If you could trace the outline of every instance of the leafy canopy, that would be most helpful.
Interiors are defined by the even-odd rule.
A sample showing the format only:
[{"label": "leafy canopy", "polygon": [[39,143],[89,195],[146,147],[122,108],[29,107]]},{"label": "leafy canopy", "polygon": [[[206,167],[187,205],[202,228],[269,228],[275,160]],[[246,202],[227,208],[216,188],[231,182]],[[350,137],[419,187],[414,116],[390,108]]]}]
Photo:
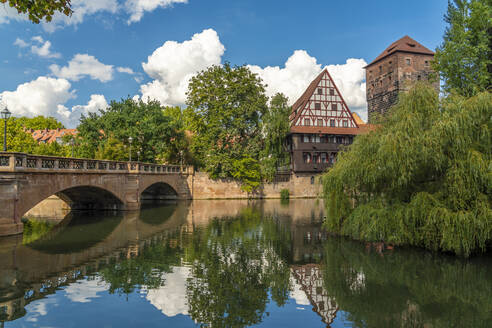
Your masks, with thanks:
[{"label": "leafy canopy", "polygon": [[288,98],[281,93],[278,93],[271,99],[269,109],[263,117],[262,122],[262,130],[264,137],[264,148],[262,152],[261,159],[263,175],[269,180],[273,179],[278,169],[287,166],[290,161],[290,155],[287,146],[287,136],[290,131],[289,117],[291,108],[288,105]]},{"label": "leafy canopy", "polygon": [[449,3],[445,21],[448,25],[446,29],[443,42],[436,52],[434,67],[439,72],[444,82],[444,90],[448,92],[453,91],[464,96],[472,96],[491,87],[492,83],[492,0],[455,0]]},{"label": "leafy canopy", "polygon": [[4,4],[8,2],[8,6],[15,8],[19,14],[23,13],[28,15],[29,20],[36,24],[40,23],[44,19],[49,23],[52,19],[53,15],[57,12],[64,14],[62,15],[70,16],[73,12],[71,8],[71,0],[0,0],[0,3]]},{"label": "leafy canopy", "polygon": [[[186,119],[189,128],[193,134],[191,148],[195,155],[196,164],[206,170],[212,178],[229,178],[243,175],[236,173],[242,166],[241,161],[248,160],[258,161],[262,144],[260,122],[267,109],[267,100],[264,87],[260,79],[245,66],[231,66],[227,63],[222,66],[215,65],[201,72],[191,79],[188,90],[187,101]],[[254,169],[259,171],[259,166],[254,165]]]},{"label": "leafy canopy", "polygon": [[490,205],[492,201],[492,176],[491,172],[492,148],[492,95],[486,92],[469,99],[458,96],[451,96],[440,102],[436,93],[427,85],[417,84],[407,94],[403,94],[389,116],[376,131],[357,137],[349,150],[341,153],[335,166],[323,176],[324,193],[327,200],[328,212],[326,226],[331,230],[356,239],[422,246],[434,250],[443,250],[466,256],[476,251],[484,250],[492,240],[492,211]]},{"label": "leafy canopy", "polygon": [[165,155],[168,151],[172,138],[177,138],[177,130],[171,118],[165,115],[163,109],[158,101],[151,101],[147,103],[128,98],[120,101],[112,101],[109,107],[96,113],[90,113],[86,116],[82,116],[78,128],[79,132],[76,139],[77,146],[76,148],[77,156],[91,158],[97,157],[112,160],[121,160],[128,159],[130,150],[129,137],[133,137],[132,148],[132,160],[137,160],[137,150],[141,153],[140,160],[148,162],[165,161]]}]

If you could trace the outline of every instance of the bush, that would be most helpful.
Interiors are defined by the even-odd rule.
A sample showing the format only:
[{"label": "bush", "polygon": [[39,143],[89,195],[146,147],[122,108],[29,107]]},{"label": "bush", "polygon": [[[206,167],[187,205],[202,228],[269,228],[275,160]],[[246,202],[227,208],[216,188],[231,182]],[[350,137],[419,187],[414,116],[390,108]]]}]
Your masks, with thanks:
[{"label": "bush", "polygon": [[290,193],[288,189],[282,189],[280,192],[280,197],[282,201],[290,200],[289,199],[290,197]]}]

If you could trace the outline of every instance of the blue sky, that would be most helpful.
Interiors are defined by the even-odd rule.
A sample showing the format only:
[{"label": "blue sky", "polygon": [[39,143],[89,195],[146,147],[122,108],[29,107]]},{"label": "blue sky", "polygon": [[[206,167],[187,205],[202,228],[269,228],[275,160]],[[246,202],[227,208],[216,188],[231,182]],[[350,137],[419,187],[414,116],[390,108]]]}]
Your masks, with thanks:
[{"label": "blue sky", "polygon": [[441,42],[445,26],[443,18],[448,2],[435,0],[415,1],[295,1],[156,0],[72,0],[74,14],[72,18],[56,17],[52,23],[35,25],[8,9],[0,5],[0,37],[3,45],[0,54],[0,93],[2,100],[14,114],[32,116],[38,114],[55,116],[70,126],[75,126],[81,113],[103,108],[112,100],[130,96],[157,99],[166,105],[183,105],[188,78],[208,66],[228,61],[237,65],[247,64],[268,83],[267,93],[284,92],[292,102],[323,67],[327,66],[351,109],[366,117],[364,73],[362,67],[373,59],[392,42],[407,34],[433,51]]}]

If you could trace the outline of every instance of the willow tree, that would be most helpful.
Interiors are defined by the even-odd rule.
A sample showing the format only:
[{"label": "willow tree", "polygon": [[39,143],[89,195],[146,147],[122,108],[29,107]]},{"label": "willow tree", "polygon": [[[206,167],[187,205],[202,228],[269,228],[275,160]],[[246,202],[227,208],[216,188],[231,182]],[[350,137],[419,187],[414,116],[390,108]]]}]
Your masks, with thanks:
[{"label": "willow tree", "polygon": [[394,107],[389,117],[373,132],[356,138],[349,150],[341,153],[335,166],[323,176],[324,194],[327,199],[328,213],[326,225],[330,230],[357,239],[373,241],[383,241],[399,245],[404,244],[420,246],[434,250],[450,251],[466,257],[475,251],[484,251],[492,240],[492,162],[492,96],[488,93],[482,93],[472,98],[466,99],[460,96],[451,96],[440,102],[435,91],[423,84],[417,84],[406,94],[401,95],[398,105]]}]

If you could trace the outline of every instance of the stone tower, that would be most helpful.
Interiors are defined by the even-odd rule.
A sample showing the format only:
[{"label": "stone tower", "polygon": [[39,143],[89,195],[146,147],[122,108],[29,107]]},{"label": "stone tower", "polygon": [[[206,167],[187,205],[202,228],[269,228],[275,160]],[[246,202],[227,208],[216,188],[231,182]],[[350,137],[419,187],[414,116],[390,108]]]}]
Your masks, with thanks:
[{"label": "stone tower", "polygon": [[428,80],[432,77],[432,84],[437,91],[439,91],[439,82],[432,69],[430,63],[434,57],[434,53],[408,36],[404,37],[394,42],[369,64],[365,67],[366,71],[366,95],[368,106],[368,123],[373,123],[375,113],[383,114],[387,113],[388,109],[397,102],[399,92],[407,91],[413,81],[422,80]]}]

